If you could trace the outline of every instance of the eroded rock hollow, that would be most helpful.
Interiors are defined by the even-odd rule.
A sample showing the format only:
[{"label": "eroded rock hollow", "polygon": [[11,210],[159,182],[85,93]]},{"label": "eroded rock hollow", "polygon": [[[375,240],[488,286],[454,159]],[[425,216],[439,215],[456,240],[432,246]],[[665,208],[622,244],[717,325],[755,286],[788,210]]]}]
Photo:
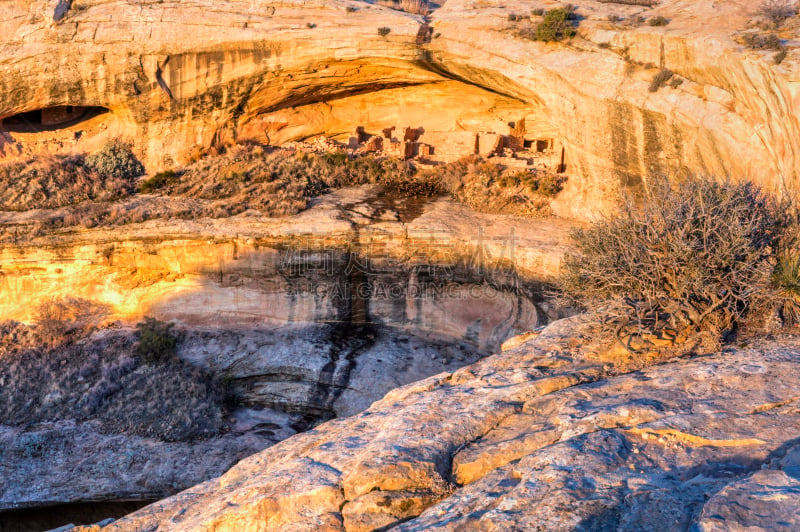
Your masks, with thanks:
[{"label": "eroded rock hollow", "polygon": [[[110,137],[128,137],[151,171],[170,168],[198,157],[210,148],[248,139],[276,144],[323,135],[347,142],[357,128],[379,137],[385,129],[418,128],[428,153],[443,160],[495,149],[497,136],[508,135],[524,122],[523,141],[542,150],[536,164],[563,167],[572,178],[555,209],[563,215],[585,217],[602,210],[622,187],[635,186],[648,174],[709,174],[753,179],[784,194],[797,190],[798,169],[796,67],[791,55],[777,66],[765,50],[751,50],[740,43],[756,10],[749,1],[661,2],[656,9],[640,5],[589,2],[580,6],[580,39],[566,46],[523,39],[509,17],[558,4],[531,0],[507,6],[492,1],[450,0],[426,18],[366,2],[326,1],[105,2],[88,0],[63,4],[41,0],[5,2],[1,10],[0,99],[0,149],[7,156],[45,151],[88,150]],[[656,74],[667,69],[677,81],[659,90],[649,91]],[[631,24],[631,19],[665,16],[667,27]]]},{"label": "eroded rock hollow", "polygon": [[[425,4],[426,14],[409,13],[412,2],[337,0],[11,0],[0,2],[0,163],[7,164],[0,230],[0,530],[36,530],[74,523],[72,530],[584,530],[720,530],[798,529],[797,338],[751,340],[721,352],[673,360],[658,352],[635,357],[622,346],[590,338],[587,320],[558,305],[550,291],[574,229],[613,210],[622,192],[641,192],[651,178],[701,175],[750,180],[786,198],[798,194],[800,139],[796,16],[768,30],[750,0],[579,1],[570,12],[577,35],[564,43],[530,39],[534,23],[561,1],[450,0]],[[86,158],[120,139],[148,175],[108,180]],[[395,172],[398,182],[300,174],[365,160],[361,172]],[[409,168],[456,173],[459,163],[475,179],[443,188],[409,178]],[[169,357],[140,352],[148,318]],[[505,178],[512,193],[488,197]],[[522,193],[535,176],[536,200]],[[513,199],[526,209],[502,211]]]}]

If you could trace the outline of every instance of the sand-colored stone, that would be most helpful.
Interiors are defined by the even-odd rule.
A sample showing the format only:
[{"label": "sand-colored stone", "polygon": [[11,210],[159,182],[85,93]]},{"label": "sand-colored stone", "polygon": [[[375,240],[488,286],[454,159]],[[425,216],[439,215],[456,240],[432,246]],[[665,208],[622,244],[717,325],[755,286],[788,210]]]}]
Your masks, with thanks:
[{"label": "sand-colored stone", "polygon": [[[538,282],[553,279],[567,245],[570,224],[475,213],[445,198],[424,205],[416,217],[402,221],[374,204],[375,188],[367,186],[326,195],[307,211],[291,217],[278,219],[246,216],[210,221],[152,221],[122,229],[81,231],[42,238],[0,250],[0,314],[5,319],[35,322],[38,304],[51,298],[77,297],[109,308],[107,319],[134,323],[148,314],[194,327],[258,327],[340,321],[341,302],[364,260],[373,260],[375,273],[369,273],[370,291],[365,303],[370,319],[419,333],[466,339],[491,352],[505,339],[536,326],[547,319],[536,303],[516,292],[513,275],[497,269],[500,265],[512,264],[521,281]],[[0,216],[8,224],[28,214],[7,213]],[[497,286],[483,284],[481,275],[496,276]],[[439,279],[440,285],[426,285],[420,277]]]},{"label": "sand-colored stone", "polygon": [[[763,513],[786,516],[787,530],[797,523],[793,500],[799,416],[796,400],[800,386],[792,370],[800,355],[796,338],[769,340],[702,357],[676,360],[613,377],[630,366],[611,351],[574,345],[580,318],[555,322],[536,339],[451,374],[442,374],[394,391],[360,415],[322,425],[311,432],[298,435],[242,462],[218,479],[147,507],[108,526],[104,530],[203,530],[234,526],[279,530],[314,529],[323,522],[333,530],[511,530],[621,527],[626,530],[685,529],[695,524],[710,530],[768,526]],[[535,383],[558,376],[584,375],[585,383],[541,389]],[[317,501],[313,495],[322,489],[340,490],[339,509],[326,494]],[[307,504],[302,508],[268,502],[288,497],[302,497]],[[747,510],[716,511],[729,500],[738,500]],[[401,507],[417,513],[416,517],[398,511]],[[755,493],[744,485],[760,486]]]},{"label": "sand-colored stone", "polygon": [[[498,1],[449,0],[429,18],[434,37],[427,43],[416,43],[423,18],[363,2],[341,0],[307,1],[196,0],[176,2],[81,1],[55,23],[52,1],[20,0],[0,5],[0,118],[31,110],[96,105],[111,111],[75,126],[35,133],[1,131],[0,150],[8,156],[41,151],[87,151],[113,136],[129,137],[151,171],[182,165],[208,148],[240,140],[279,143],[325,134],[346,141],[357,125],[374,135],[389,127],[419,127],[438,134],[508,135],[510,123],[525,121],[527,139],[552,139],[558,152],[563,146],[568,184],[552,207],[561,215],[586,218],[611,205],[621,186],[637,186],[651,173],[697,173],[753,179],[779,192],[796,193],[800,174],[796,37],[798,22],[792,19],[780,30],[789,54],[779,66],[773,62],[774,51],[750,50],[738,43],[743,32],[752,32],[756,6],[749,0],[663,0],[654,8],[587,1],[576,3],[581,19],[578,37],[567,44],[533,42],[519,37],[508,16],[561,5],[550,0],[523,0],[507,6]],[[682,84],[649,92],[650,81],[661,68],[671,69]],[[448,158],[475,152],[470,142],[450,155],[448,142],[428,141],[424,133],[420,140]],[[658,27],[631,22],[637,17],[666,16],[670,24]],[[386,37],[378,35],[379,26],[392,29]],[[624,18],[620,23],[609,22],[610,14]]]}]

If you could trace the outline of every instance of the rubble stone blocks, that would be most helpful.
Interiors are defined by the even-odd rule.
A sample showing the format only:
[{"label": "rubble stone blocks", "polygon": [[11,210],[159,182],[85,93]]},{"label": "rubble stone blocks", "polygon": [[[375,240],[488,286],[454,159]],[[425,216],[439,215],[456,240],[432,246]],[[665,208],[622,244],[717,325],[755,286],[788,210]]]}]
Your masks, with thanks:
[{"label": "rubble stone blocks", "polygon": [[365,151],[370,152],[380,152],[383,148],[383,138],[378,136],[371,136],[367,141],[364,147]]}]

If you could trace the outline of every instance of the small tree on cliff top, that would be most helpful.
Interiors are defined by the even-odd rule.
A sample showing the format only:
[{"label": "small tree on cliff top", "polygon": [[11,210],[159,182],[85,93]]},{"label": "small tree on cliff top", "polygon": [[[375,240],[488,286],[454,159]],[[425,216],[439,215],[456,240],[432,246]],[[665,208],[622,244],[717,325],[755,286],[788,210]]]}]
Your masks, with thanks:
[{"label": "small tree on cliff top", "polygon": [[573,37],[577,33],[572,24],[575,15],[572,9],[562,8],[558,8],[547,11],[544,16],[544,19],[536,28],[533,36],[535,40],[548,42],[553,41],[559,41]]}]

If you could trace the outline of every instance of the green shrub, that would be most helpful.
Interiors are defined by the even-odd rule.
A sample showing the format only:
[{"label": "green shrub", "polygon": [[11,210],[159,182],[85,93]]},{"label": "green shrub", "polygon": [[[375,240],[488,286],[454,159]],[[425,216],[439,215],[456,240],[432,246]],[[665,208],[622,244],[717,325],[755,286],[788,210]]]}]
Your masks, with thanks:
[{"label": "green shrub", "polygon": [[391,28],[387,27],[379,27],[377,31],[378,31],[378,35],[382,37],[386,37],[391,32]]},{"label": "green shrub", "polygon": [[664,85],[673,77],[673,73],[671,70],[663,68],[654,77],[649,87],[649,92],[656,92]]},{"label": "green shrub", "polygon": [[673,185],[665,179],[656,179],[638,205],[629,199],[618,213],[574,233],[575,251],[567,255],[563,263],[560,285],[567,300],[588,308],[605,306],[617,314],[620,330],[629,324],[637,330],[659,335],[665,332],[706,335],[717,342],[723,334],[750,320],[754,323],[764,316],[757,313],[774,297],[773,270],[777,251],[786,243],[790,219],[784,206],[751,183],[736,184],[705,179],[689,179]]},{"label": "green shrub", "polygon": [[545,13],[546,12],[544,8],[534,8],[531,12],[531,16],[543,16]]},{"label": "green shrub", "polygon": [[168,184],[174,182],[179,175],[173,170],[168,170],[163,172],[160,172],[145,180],[140,184],[139,191],[142,193],[150,193],[163,188]]},{"label": "green shrub", "polygon": [[648,25],[656,27],[665,26],[669,24],[669,19],[662,16],[657,16],[649,19],[647,22]]},{"label": "green shrub", "polygon": [[99,152],[90,155],[86,157],[86,166],[105,176],[123,179],[131,179],[143,175],[145,172],[144,166],[138,160],[131,150],[132,144],[116,139],[105,144]]},{"label": "green shrub", "polygon": [[151,317],[146,317],[143,322],[138,323],[136,327],[139,339],[139,342],[136,348],[136,354],[147,364],[157,364],[166,363],[176,358],[176,353],[177,339],[173,331],[173,324],[160,321]]},{"label": "green shrub", "polygon": [[559,41],[573,37],[577,33],[571,22],[575,18],[572,11],[567,8],[558,8],[550,10],[545,13],[543,21],[537,25],[533,33],[533,39],[546,42]]},{"label": "green shrub", "polygon": [[800,326],[800,254],[796,252],[785,251],[780,256],[773,272],[772,285],[776,292],[778,310],[785,326]]}]

